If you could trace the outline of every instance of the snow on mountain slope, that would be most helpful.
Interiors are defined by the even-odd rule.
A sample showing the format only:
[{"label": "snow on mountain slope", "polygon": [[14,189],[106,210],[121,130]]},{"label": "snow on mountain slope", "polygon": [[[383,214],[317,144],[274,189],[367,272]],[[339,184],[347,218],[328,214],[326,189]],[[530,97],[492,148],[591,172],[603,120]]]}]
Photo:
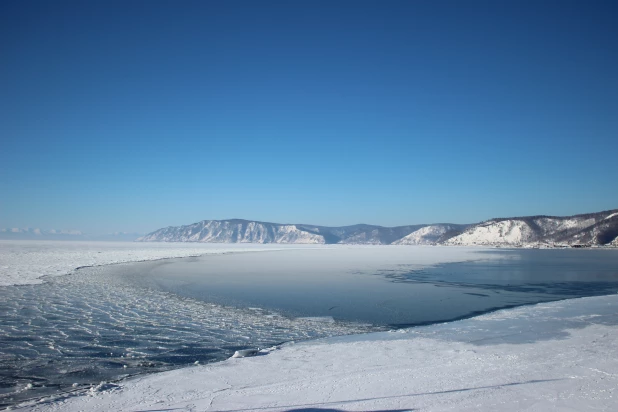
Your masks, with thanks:
[{"label": "snow on mountain slope", "polygon": [[618,235],[618,213],[614,210],[590,214],[562,217],[537,216],[506,219],[495,219],[472,226],[459,235],[448,240],[443,244],[452,245],[483,245],[506,246],[527,246],[537,243],[583,245],[607,245]]},{"label": "snow on mountain slope", "polygon": [[326,243],[323,236],[298,229],[296,225],[276,224],[235,219],[220,221],[204,221],[189,225],[177,227],[169,227],[161,229],[139,238],[138,241],[188,242],[221,243],[288,243],[311,244],[321,244]]},{"label": "snow on mountain slope", "polygon": [[350,236],[349,236],[338,243],[351,244],[371,244],[375,245],[384,244],[380,238],[378,229],[374,229],[367,231],[361,231]]},{"label": "snow on mountain slope", "polygon": [[329,227],[310,225],[296,225],[299,229],[321,235],[325,238],[326,243],[353,244],[382,244],[384,245],[391,244],[414,231],[427,225],[414,225],[390,227],[362,224],[355,225],[338,227]]},{"label": "snow on mountain slope", "polygon": [[392,227],[393,228],[362,224],[339,227],[329,227],[301,224],[280,224],[233,219],[233,220],[212,221],[207,220],[190,225],[160,229],[137,240],[141,241],[188,242],[247,243],[269,243],[336,244],[390,244],[424,225]]},{"label": "snow on mountain slope", "polygon": [[523,220],[506,220],[498,222],[492,221],[477,225],[446,241],[445,244],[450,245],[500,245],[519,246],[535,240],[535,235],[531,228]]},{"label": "snow on mountain slope", "polygon": [[395,245],[430,245],[439,243],[444,238],[447,233],[460,230],[459,225],[441,224],[434,225],[430,225],[417,230],[402,238],[392,243]]},{"label": "snow on mountain slope", "polygon": [[575,218],[562,218],[543,217],[532,219],[532,220],[538,227],[540,229],[538,234],[542,236],[549,236],[563,232],[568,232],[579,231],[596,223],[595,218],[585,218],[581,219]]},{"label": "snow on mountain slope", "polygon": [[568,243],[572,244],[597,245],[615,245],[613,244],[618,238],[618,214],[614,214],[594,224],[589,227],[585,228],[573,235],[568,239]]},{"label": "snow on mountain slope", "polygon": [[142,237],[137,241],[186,242],[232,243],[348,244],[416,245],[433,244],[456,245],[472,245],[526,247],[538,245],[576,245],[580,246],[611,245],[618,234],[618,210],[610,210],[602,212],[565,217],[537,216],[492,219],[475,225],[440,224],[387,227],[363,224],[338,227],[331,227],[301,224],[281,224],[234,219],[230,220],[207,220],[189,225],[163,228]]},{"label": "snow on mountain slope", "polygon": [[618,216],[618,212],[614,213],[613,213],[606,217],[605,218],[604,220],[608,220],[617,216]]}]

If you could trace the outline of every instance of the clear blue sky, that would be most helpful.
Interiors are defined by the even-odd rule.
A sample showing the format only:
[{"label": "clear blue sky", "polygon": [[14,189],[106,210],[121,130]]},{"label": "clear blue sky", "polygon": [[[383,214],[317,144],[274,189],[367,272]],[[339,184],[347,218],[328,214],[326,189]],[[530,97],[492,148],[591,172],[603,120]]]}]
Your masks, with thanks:
[{"label": "clear blue sky", "polygon": [[540,214],[565,215],[618,208],[618,2],[612,1],[211,1],[4,1],[0,4],[0,227],[74,228],[99,234],[119,230],[145,232],[164,226],[235,217],[267,221],[335,225],[359,223],[390,225],[441,222],[470,223],[494,217]]}]

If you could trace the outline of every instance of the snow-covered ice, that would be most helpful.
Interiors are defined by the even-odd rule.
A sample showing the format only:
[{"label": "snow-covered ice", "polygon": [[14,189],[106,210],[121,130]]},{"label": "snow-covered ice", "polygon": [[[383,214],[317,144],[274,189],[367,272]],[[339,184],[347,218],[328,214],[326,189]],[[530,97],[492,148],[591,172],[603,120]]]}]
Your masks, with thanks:
[{"label": "snow-covered ice", "polygon": [[[373,333],[286,344],[278,348],[261,349],[257,356],[234,358],[221,362],[137,377],[119,382],[102,382],[88,390],[78,389],[62,398],[35,401],[31,404],[15,405],[15,409],[33,411],[127,411],[150,410],[222,411],[241,410],[279,411],[316,409],[339,410],[412,410],[447,411],[478,410],[523,410],[534,411],[557,410],[615,410],[618,377],[618,295],[546,303],[500,311],[465,320],[390,332]],[[248,250],[273,250],[273,247],[244,245],[151,244],[23,241],[19,242],[0,242],[1,285],[40,282],[40,276],[67,273],[80,266]],[[445,247],[373,247],[358,247],[360,257],[370,250],[392,258],[393,265],[406,262],[402,251],[421,257],[419,264],[430,264],[445,260]],[[467,260],[471,252],[465,248],[449,249],[449,260]]]},{"label": "snow-covered ice", "polygon": [[416,410],[439,411],[483,410],[488,411],[615,410],[618,385],[618,295],[546,303],[501,311],[461,321],[397,331],[335,338],[287,345],[262,351],[263,356],[227,360],[223,362],[140,377],[112,386],[25,408],[34,411],[133,411],[142,410],[217,411],[246,410],[277,411],[302,410]]},{"label": "snow-covered ice", "polygon": [[67,274],[79,267],[88,266],[98,266],[111,264],[204,255],[204,254],[275,250],[285,248],[297,248],[302,246],[296,245],[208,244],[186,243],[146,243],[124,242],[66,241],[0,240],[0,286],[42,283],[43,276],[55,276]]}]

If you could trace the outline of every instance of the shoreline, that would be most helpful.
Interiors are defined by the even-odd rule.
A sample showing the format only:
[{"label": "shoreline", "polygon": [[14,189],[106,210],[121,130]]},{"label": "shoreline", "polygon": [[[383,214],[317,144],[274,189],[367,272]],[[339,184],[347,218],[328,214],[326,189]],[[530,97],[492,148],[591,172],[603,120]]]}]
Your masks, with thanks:
[{"label": "shoreline", "polygon": [[[385,329],[389,330],[347,334],[325,337],[286,341],[274,344],[267,348],[256,348],[258,356],[264,356],[271,352],[294,345],[313,345],[330,344],[338,342],[362,341],[373,336],[379,336],[383,334],[400,333],[415,333],[416,329],[442,325],[443,326],[452,325],[462,321],[471,320],[485,316],[499,314],[500,312],[541,305],[574,300],[616,296],[616,292],[611,294],[556,299],[542,302],[519,304],[496,308],[484,311],[479,311],[457,318],[403,326],[391,325],[385,325]],[[131,380],[194,368],[195,364],[188,364],[183,366],[173,367],[167,371],[144,372],[137,373],[117,379],[103,381],[98,384],[87,385],[50,396],[45,395],[29,399],[11,406],[20,408],[24,405],[39,406],[39,401],[56,402],[76,396],[84,396],[98,390],[96,387],[127,383]],[[235,357],[230,357],[206,363],[200,363],[199,366],[213,366],[227,361]],[[123,262],[115,264],[128,264],[140,262]],[[157,260],[176,259],[184,259],[182,258],[163,258]],[[71,273],[62,276],[72,275]]]},{"label": "shoreline", "polygon": [[[548,247],[531,247],[508,245],[383,245],[357,244],[321,244],[267,243],[217,243],[195,242],[128,242],[77,240],[16,240],[0,239],[0,287],[45,283],[45,278],[50,277],[67,275],[81,268],[106,266],[116,264],[150,262],[160,260],[200,257],[211,254],[222,254],[248,252],[263,252],[283,250],[304,249],[311,250],[353,247],[406,249],[407,248],[439,248],[481,250],[571,250],[618,250],[618,246],[597,246],[582,248]],[[20,245],[34,246],[38,244],[43,245],[84,246],[85,250],[91,253],[104,254],[97,249],[108,249],[109,245],[117,248],[109,253],[125,253],[125,256],[110,256],[102,262],[92,262],[75,264],[63,262],[55,262],[50,265],[35,268],[36,273],[18,273],[17,277],[8,271],[15,262],[7,259],[2,249],[16,248]],[[130,256],[132,251],[138,251],[142,249],[151,252],[174,251],[178,253],[163,253],[150,257],[136,259]],[[188,249],[193,249],[191,253],[179,253]],[[226,250],[224,252],[216,251],[217,248]],[[58,248],[65,252],[69,248]],[[98,256],[89,257],[96,261]],[[39,273],[45,271],[50,273]]]},{"label": "shoreline", "polygon": [[[618,293],[611,293],[602,295],[573,297],[556,299],[540,302],[519,304],[500,307],[479,311],[453,319],[441,320],[418,324],[401,326],[393,325],[385,325],[385,330],[380,330],[323,337],[286,341],[274,343],[267,348],[258,348],[254,345],[246,348],[258,350],[257,356],[264,356],[288,347],[326,345],[338,343],[345,343],[367,341],[386,336],[390,337],[394,336],[421,333],[432,328],[454,328],[461,322],[472,321],[489,317],[495,317],[523,309],[539,307],[566,302],[590,299],[614,297],[618,299]],[[214,367],[229,361],[235,357],[232,356],[205,363],[193,364],[189,363],[185,365],[173,367],[165,371],[139,372],[121,378],[85,385],[52,395],[43,395],[31,398],[9,406],[9,410],[12,407],[23,408],[34,407],[37,411],[39,406],[50,403],[55,403],[81,396],[96,396],[96,393],[111,393],[124,385],[130,384],[137,379],[146,379],[173,372],[189,371],[196,367]],[[134,262],[118,263],[119,264],[130,264]]]},{"label": "shoreline", "polygon": [[[580,299],[594,298],[598,296],[590,297],[563,298],[537,303],[529,303],[498,307],[486,310],[470,313],[460,317],[446,320],[410,325],[389,325],[396,329],[389,332],[372,332],[348,335],[343,335],[327,338],[321,338],[284,342],[275,345],[276,351],[288,346],[321,344],[322,342],[340,339],[364,340],[366,336],[385,333],[410,333],[410,331],[440,325],[453,325],[458,322],[466,321],[501,312],[515,310],[519,308]],[[91,265],[78,267],[67,273],[55,276],[64,276],[72,274],[81,269],[86,268],[148,262],[154,262],[160,260],[179,259],[201,257],[211,254],[227,254],[288,250],[293,249],[306,249],[296,245],[285,248],[275,248],[264,250],[247,250],[219,251],[215,253],[211,250],[194,256],[190,255],[178,257],[174,255],[170,257],[107,263],[96,265]],[[123,385],[128,382],[143,377],[154,376],[174,371],[189,370],[188,364],[165,372],[141,373],[115,380],[110,383]],[[80,388],[56,395],[52,398],[59,399],[72,393],[79,394],[87,394],[98,386],[93,385],[89,388]],[[210,366],[219,364],[228,360],[221,360],[203,365]],[[48,399],[49,395],[31,399],[35,401]],[[410,246],[401,246],[401,248],[410,248]],[[44,277],[40,283],[46,282]],[[599,296],[613,296],[613,294]],[[307,250],[316,249],[312,247]],[[341,245],[344,247],[349,245]]]},{"label": "shoreline", "polygon": [[[45,283],[45,278],[68,275],[80,268],[89,267],[97,267],[127,263],[137,263],[179,258],[198,257],[213,254],[283,250],[290,249],[298,246],[276,245],[266,246],[259,244],[198,244],[155,242],[144,243],[136,242],[71,241],[59,240],[40,241],[36,240],[0,240],[0,287],[37,284]],[[17,250],[24,247],[32,249],[40,248],[32,251]],[[312,249],[310,244],[306,249]],[[23,258],[26,253],[29,257]],[[142,254],[137,257],[133,254]],[[24,264],[24,259],[29,260]]]},{"label": "shoreline", "polygon": [[[294,374],[294,368],[301,364],[312,373],[312,386],[323,387],[315,380],[324,373],[320,362],[312,367],[304,362],[320,355],[323,351],[332,352],[333,357],[327,357],[326,361],[337,363],[340,356],[355,354],[354,359],[361,364],[372,358],[365,355],[377,355],[384,346],[414,346],[416,342],[430,341],[430,346],[422,345],[422,353],[413,356],[430,356],[438,351],[433,345],[455,346],[462,344],[484,347],[559,342],[568,342],[571,336],[590,327],[609,327],[613,335],[618,337],[618,294],[600,296],[572,298],[501,309],[465,319],[390,331],[347,335],[285,343],[262,351],[262,356],[225,360],[197,366],[179,368],[169,371],[134,376],[110,383],[103,383],[90,389],[81,389],[53,397],[44,397],[14,406],[26,410],[48,411],[57,408],[70,411],[83,409],[100,410],[134,410],[138,408],[170,408],[178,407],[182,410],[230,410],[237,406],[238,398],[228,408],[221,405],[222,409],[213,406],[212,401],[224,392],[243,392],[243,387],[214,388],[186,401],[170,402],[158,399],[149,399],[142,390],[191,394],[196,390],[195,384],[206,379],[205,386],[210,387],[217,381],[235,376],[242,372],[253,373],[258,381],[265,367],[271,380],[279,381],[267,383],[266,388],[289,386],[285,378],[273,376],[279,368],[284,375]],[[366,405],[368,398],[347,399],[334,402],[324,401],[312,405],[327,406]],[[306,404],[293,402],[283,408],[275,405],[263,406],[244,404],[242,410],[262,409],[277,411]],[[388,372],[397,371],[401,367],[390,363],[381,366]],[[553,325],[554,330],[548,330],[544,323],[552,324],[553,319],[562,321],[562,325]],[[608,374],[618,376],[618,360]],[[364,370],[355,369],[355,373],[371,374],[375,367]],[[529,379],[530,385],[550,381],[545,379]],[[203,397],[207,392],[214,395],[207,405]],[[407,396],[398,396],[397,406],[408,407],[401,402]],[[305,396],[312,395],[301,388],[294,388]],[[601,335],[608,336],[608,331],[604,330]],[[469,347],[461,353],[470,353]],[[178,387],[179,383],[191,387]],[[610,308],[602,312],[604,305]],[[600,318],[610,319],[604,323]],[[217,376],[220,371],[225,377]]]}]

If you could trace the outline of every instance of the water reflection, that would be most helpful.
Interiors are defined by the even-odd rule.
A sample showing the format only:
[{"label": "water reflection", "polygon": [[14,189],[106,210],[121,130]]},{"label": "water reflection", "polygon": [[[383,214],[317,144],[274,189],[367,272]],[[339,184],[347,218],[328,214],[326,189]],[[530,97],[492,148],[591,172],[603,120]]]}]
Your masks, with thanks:
[{"label": "water reflection", "polygon": [[[392,326],[422,324],[455,319],[498,308],[579,296],[588,296],[618,292],[618,260],[615,251],[595,250],[481,250],[466,256],[465,260],[421,268],[418,263],[398,262],[381,259],[355,261],[343,251],[331,256],[303,251],[285,251],[277,255],[277,260],[268,254],[248,254],[241,256],[220,256],[215,258],[187,260],[171,265],[156,266],[146,273],[142,272],[135,278],[146,279],[161,289],[200,300],[244,306],[258,306],[282,312],[289,316],[328,316],[338,320],[362,322]],[[453,249],[443,248],[437,250],[446,253]]]}]

